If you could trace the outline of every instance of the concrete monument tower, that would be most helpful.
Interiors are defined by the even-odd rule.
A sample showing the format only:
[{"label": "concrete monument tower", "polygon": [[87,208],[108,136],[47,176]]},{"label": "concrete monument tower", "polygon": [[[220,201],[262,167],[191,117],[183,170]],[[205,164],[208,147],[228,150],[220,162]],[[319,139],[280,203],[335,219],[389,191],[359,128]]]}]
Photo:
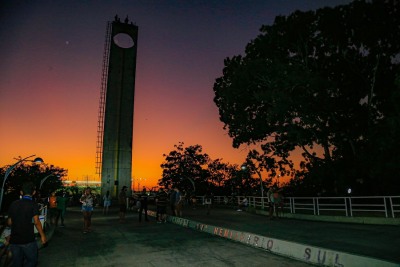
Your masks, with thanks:
[{"label": "concrete monument tower", "polygon": [[108,23],[103,64],[102,87],[100,99],[96,164],[97,173],[101,173],[102,195],[108,190],[115,197],[124,185],[131,189],[132,159],[133,122],[135,87],[136,61],[137,53],[138,27],[131,22],[126,18],[122,23],[116,15],[115,20]]}]

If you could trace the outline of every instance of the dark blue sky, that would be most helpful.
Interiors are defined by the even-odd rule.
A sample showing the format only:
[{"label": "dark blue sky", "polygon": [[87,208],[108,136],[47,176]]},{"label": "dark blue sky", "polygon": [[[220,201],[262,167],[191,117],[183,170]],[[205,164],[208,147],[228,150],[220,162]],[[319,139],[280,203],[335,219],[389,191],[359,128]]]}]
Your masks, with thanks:
[{"label": "dark blue sky", "polygon": [[307,10],[347,3],[351,1],[293,0],[236,1],[232,0],[200,1],[34,1],[2,0],[0,6],[0,119],[1,123],[0,138],[0,166],[12,163],[14,157],[38,154],[52,164],[67,168],[71,179],[95,179],[96,129],[106,23],[117,14],[123,19],[127,16],[138,25],[139,31],[134,130],[133,176],[148,179],[149,185],[155,183],[161,174],[162,154],[172,151],[174,145],[181,141],[188,145],[200,144],[213,159],[222,158],[226,162],[241,164],[247,153],[246,147],[234,150],[219,118],[218,111],[213,101],[213,83],[222,73],[224,58],[244,53],[245,45],[258,35],[262,24],[272,24],[276,15],[287,15],[296,10]]}]

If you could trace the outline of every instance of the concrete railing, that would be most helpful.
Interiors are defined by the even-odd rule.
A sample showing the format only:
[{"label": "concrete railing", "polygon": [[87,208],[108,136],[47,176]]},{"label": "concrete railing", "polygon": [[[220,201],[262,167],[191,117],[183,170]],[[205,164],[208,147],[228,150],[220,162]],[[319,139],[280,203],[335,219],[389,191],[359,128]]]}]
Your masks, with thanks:
[{"label": "concrete railing", "polygon": [[[347,196],[345,197],[290,197],[284,198],[281,206],[285,212],[288,212],[294,214],[298,213],[316,215],[333,215],[351,217],[363,216],[372,217],[377,217],[396,218],[400,217],[400,196]],[[217,204],[230,205],[235,206],[243,200],[244,196],[229,197],[221,196],[214,196],[213,203]],[[251,196],[246,198],[248,198],[249,206],[258,209],[268,209],[269,205],[267,197],[262,197]],[[204,196],[198,196],[197,199],[200,204],[204,204]]]}]

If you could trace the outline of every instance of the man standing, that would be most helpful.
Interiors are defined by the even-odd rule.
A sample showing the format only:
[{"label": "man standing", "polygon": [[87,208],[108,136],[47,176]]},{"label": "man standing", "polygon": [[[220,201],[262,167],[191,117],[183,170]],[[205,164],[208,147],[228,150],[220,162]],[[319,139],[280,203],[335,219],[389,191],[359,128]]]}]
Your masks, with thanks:
[{"label": "man standing", "polygon": [[175,187],[175,216],[182,217],[183,200],[182,195],[178,188]]},{"label": "man standing", "polygon": [[123,186],[120,193],[118,198],[119,200],[119,204],[120,208],[119,217],[120,222],[125,222],[125,217],[127,208],[127,204],[126,202],[127,196],[126,191],[127,193],[127,187],[125,186]]},{"label": "man standing", "polygon": [[[62,193],[58,196],[57,197],[57,207],[59,216],[61,220],[61,227],[64,227],[64,216],[65,216],[68,199],[66,191],[62,191]],[[56,226],[58,225],[58,219],[57,217]]]},{"label": "man standing", "polygon": [[58,220],[59,215],[59,211],[57,208],[57,198],[56,193],[54,190],[50,195],[48,199],[48,203],[50,218],[50,223],[57,226],[56,223]]},{"label": "man standing", "polygon": [[268,191],[267,193],[267,197],[269,208],[269,218],[272,219],[273,219],[274,207],[274,192],[275,194],[273,187],[271,186]]},{"label": "man standing", "polygon": [[11,227],[10,248],[12,255],[13,266],[36,266],[38,261],[38,247],[35,238],[34,229],[32,223],[32,221],[37,230],[40,235],[42,244],[46,244],[47,240],[40,221],[39,218],[39,206],[31,199],[35,192],[33,183],[27,182],[22,185],[21,194],[22,198],[13,202],[10,206],[8,213],[8,223]]},{"label": "man standing", "polygon": [[168,196],[166,192],[162,189],[164,188],[159,188],[159,190],[156,196],[157,214],[158,214],[157,219],[157,223],[165,223],[166,221],[166,212],[167,200]]},{"label": "man standing", "polygon": [[144,210],[145,216],[145,221],[149,221],[147,213],[148,208],[147,204],[148,196],[146,190],[146,188],[144,187],[140,196],[140,203],[141,203],[139,211],[139,222],[141,222],[142,214]]}]

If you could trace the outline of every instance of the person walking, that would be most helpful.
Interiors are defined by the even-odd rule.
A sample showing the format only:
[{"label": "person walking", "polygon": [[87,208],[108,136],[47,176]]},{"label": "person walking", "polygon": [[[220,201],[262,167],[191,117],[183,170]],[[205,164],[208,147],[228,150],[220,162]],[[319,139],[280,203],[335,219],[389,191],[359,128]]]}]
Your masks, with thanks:
[{"label": "person walking", "polygon": [[239,200],[238,210],[236,211],[240,211],[245,210],[246,212],[249,202],[248,204],[248,200],[246,196],[246,194],[243,199],[241,201]]},{"label": "person walking", "polygon": [[178,188],[175,188],[175,197],[174,201],[175,209],[175,216],[182,217],[183,201],[182,195]]},{"label": "person walking", "polygon": [[64,191],[62,191],[61,195],[57,196],[57,204],[58,216],[56,222],[56,227],[58,224],[58,218],[62,219],[61,220],[61,227],[65,227],[64,222],[65,215],[68,201],[68,197],[66,192]]},{"label": "person walking", "polygon": [[85,234],[89,232],[91,232],[91,219],[93,210],[94,198],[91,192],[91,188],[87,187],[84,191],[84,192],[81,198],[80,197],[80,201],[82,204],[82,208],[84,224],[83,225],[83,233]]},{"label": "person walking", "polygon": [[267,193],[267,197],[269,208],[269,218],[272,219],[273,219],[273,216],[275,207],[274,202],[275,202],[274,197],[274,188],[271,186],[268,191]]},{"label": "person walking", "polygon": [[157,219],[157,223],[167,222],[166,221],[166,209],[168,196],[164,189],[163,188],[159,188],[159,190],[156,196],[157,214],[158,214]]},{"label": "person walking", "polygon": [[120,223],[125,222],[125,218],[127,209],[127,205],[126,201],[127,197],[127,186],[123,186],[120,193],[119,194],[118,198],[119,204],[119,219]]},{"label": "person walking", "polygon": [[33,183],[29,182],[23,183],[21,192],[22,198],[13,202],[10,206],[8,213],[8,223],[11,227],[10,246],[12,257],[13,266],[19,267],[26,266],[37,266],[38,260],[38,247],[35,236],[33,224],[35,226],[40,236],[43,245],[47,244],[47,239],[42,227],[39,217],[39,208],[32,198],[35,192]]},{"label": "person walking", "polygon": [[143,188],[142,193],[140,195],[140,203],[141,203],[139,211],[139,222],[141,222],[142,214],[144,210],[145,216],[145,221],[149,221],[147,213],[148,207],[147,203],[148,197],[146,190],[146,188]]},{"label": "person walking", "polygon": [[50,218],[50,224],[55,225],[58,219],[59,215],[59,211],[57,207],[57,198],[55,190],[53,193],[52,191],[48,199],[48,203]]},{"label": "person walking", "polygon": [[103,214],[107,215],[108,213],[109,208],[111,204],[111,198],[110,193],[108,190],[105,195],[103,197]]}]

